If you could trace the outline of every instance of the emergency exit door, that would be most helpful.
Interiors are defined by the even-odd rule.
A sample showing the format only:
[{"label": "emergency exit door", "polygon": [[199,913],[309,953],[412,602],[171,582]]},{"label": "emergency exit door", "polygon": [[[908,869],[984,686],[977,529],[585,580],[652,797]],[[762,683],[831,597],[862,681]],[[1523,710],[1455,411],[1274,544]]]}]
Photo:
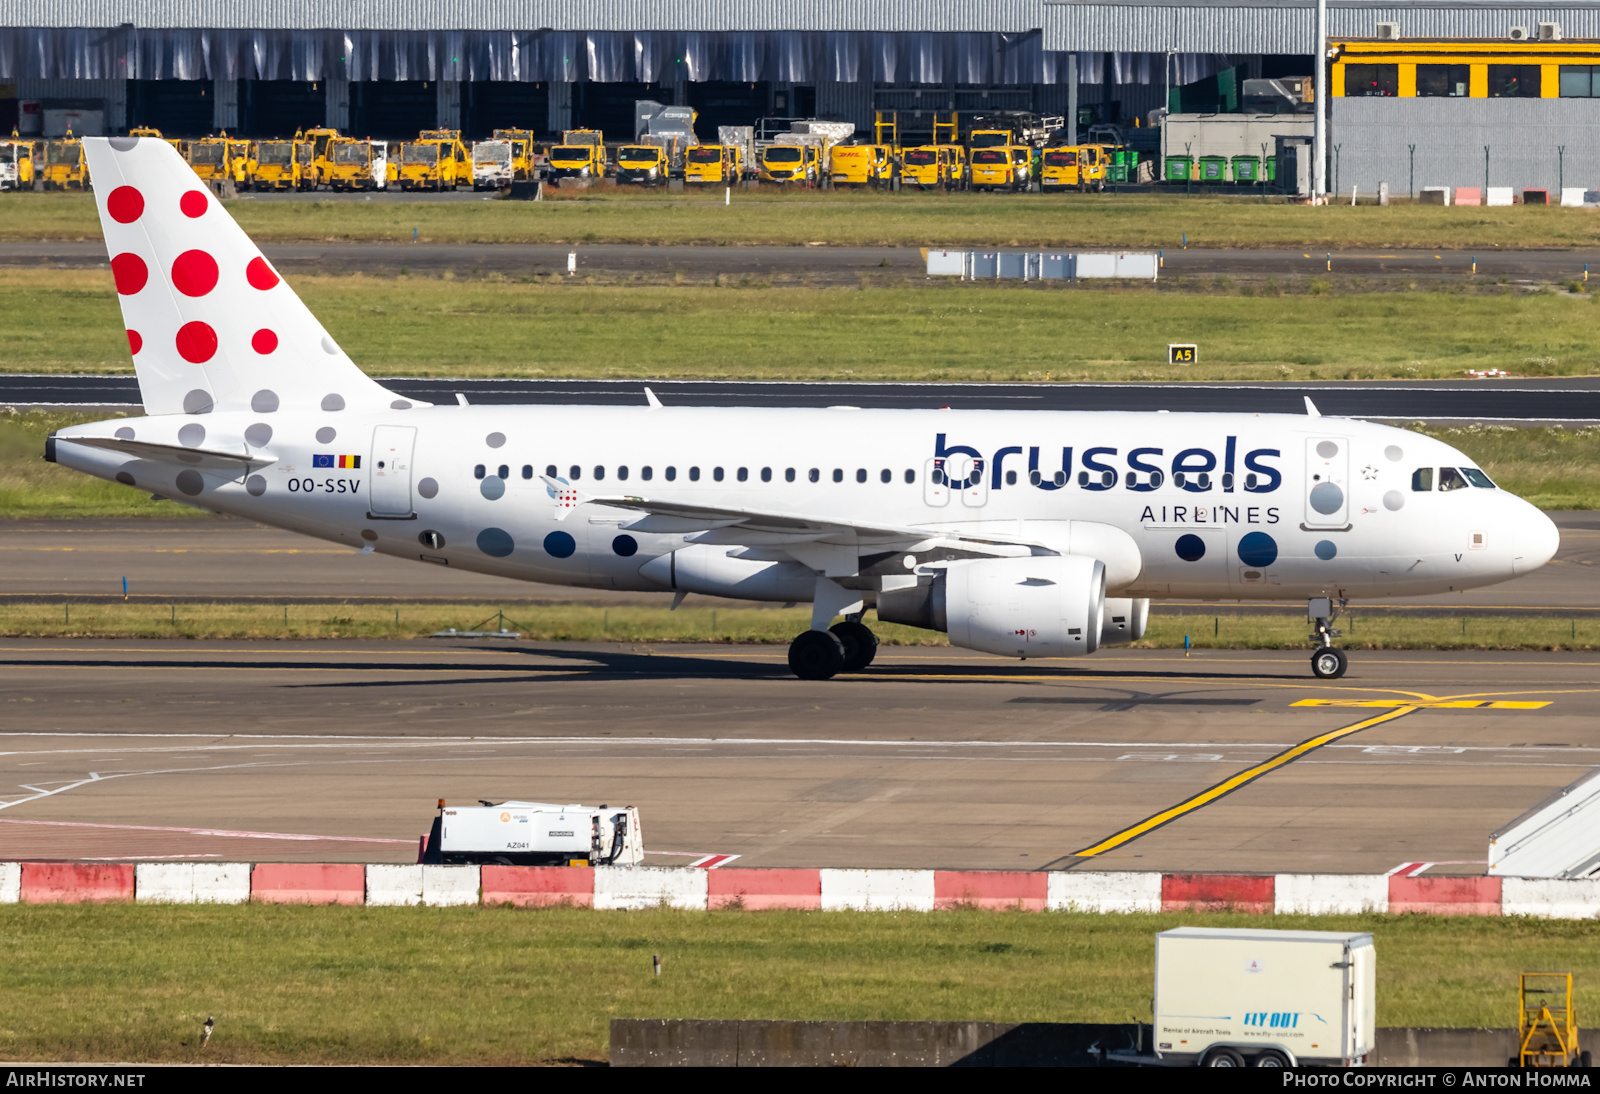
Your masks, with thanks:
[{"label": "emergency exit door", "polygon": [[1348,472],[1349,464],[1348,439],[1343,437],[1313,437],[1306,440],[1304,525],[1308,528],[1343,529],[1349,525],[1349,491]]},{"label": "emergency exit door", "polygon": [[416,432],[416,427],[381,425],[374,428],[370,468],[368,473],[370,517],[381,519],[407,519],[414,516],[412,497],[412,463]]}]

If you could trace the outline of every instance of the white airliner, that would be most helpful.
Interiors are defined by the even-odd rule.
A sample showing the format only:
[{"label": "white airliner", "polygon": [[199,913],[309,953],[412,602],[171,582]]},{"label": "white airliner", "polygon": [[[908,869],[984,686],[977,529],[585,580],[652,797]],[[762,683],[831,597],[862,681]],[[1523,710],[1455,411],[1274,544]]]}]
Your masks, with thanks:
[{"label": "white airliner", "polygon": [[812,627],[791,643],[790,667],[809,680],[865,668],[878,645],[861,614],[946,632],[953,645],[1015,658],[1079,656],[1143,634],[1150,597],[1306,601],[1315,630],[1314,675],[1333,679],[1347,668],[1331,625],[1346,599],[1439,593],[1504,581],[1544,565],[1559,546],[1556,526],[1532,505],[1498,488],[1458,450],[1411,432],[1355,420],[1300,415],[663,407],[648,391],[637,408],[431,405],[397,396],[361,372],[171,147],[159,139],[85,139],[84,144],[147,416],[61,429],[48,440],[47,460],[188,504],[423,563],[552,584],[813,604]]}]

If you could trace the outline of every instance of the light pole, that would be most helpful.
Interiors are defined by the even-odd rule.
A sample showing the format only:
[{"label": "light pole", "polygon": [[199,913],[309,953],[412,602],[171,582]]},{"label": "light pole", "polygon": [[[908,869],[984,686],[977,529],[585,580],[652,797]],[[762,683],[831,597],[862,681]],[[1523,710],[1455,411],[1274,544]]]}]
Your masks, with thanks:
[{"label": "light pole", "polygon": [[1558,182],[1557,205],[1561,200],[1561,193],[1564,188],[1564,145],[1558,145]]},{"label": "light pole", "polygon": [[1484,188],[1482,196],[1482,205],[1487,207],[1489,200],[1488,192],[1490,180],[1490,146],[1484,146],[1485,158],[1485,179]]},{"label": "light pole", "polygon": [[1409,151],[1409,192],[1410,198],[1413,202],[1415,198],[1414,173],[1414,163],[1415,143],[1408,145]]},{"label": "light pole", "polygon": [[1326,0],[1317,0],[1315,20],[1315,58],[1313,88],[1315,110],[1314,139],[1314,170],[1313,193],[1315,199],[1319,199],[1327,192],[1327,128],[1326,105],[1329,99],[1327,83],[1327,13]]}]

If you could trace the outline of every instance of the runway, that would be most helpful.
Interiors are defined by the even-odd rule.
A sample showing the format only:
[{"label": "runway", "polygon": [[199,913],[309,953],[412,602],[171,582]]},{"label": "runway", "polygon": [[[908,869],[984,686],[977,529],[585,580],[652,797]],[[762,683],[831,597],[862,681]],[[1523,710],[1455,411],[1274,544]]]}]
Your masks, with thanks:
[{"label": "runway", "polygon": [[[289,272],[396,274],[403,268],[418,273],[547,275],[566,272],[568,253],[576,253],[580,272],[605,276],[682,277],[694,280],[752,277],[854,285],[861,276],[909,283],[926,281],[926,265],[919,247],[835,246],[452,243],[405,242],[316,242],[263,244],[262,250],[278,269]],[[930,239],[929,245],[956,249],[1057,251],[1159,250],[1163,259],[1162,277],[1230,276],[1287,278],[1341,276],[1412,280],[1507,279],[1564,282],[1582,279],[1586,266],[1600,273],[1600,249],[1451,251],[1445,250],[1263,248],[1253,249],[1183,248],[1177,239],[1170,246],[1133,248],[1088,244],[1071,246]],[[109,268],[104,243],[93,241],[0,241],[0,267]],[[785,200],[778,214],[800,214],[804,207]]]},{"label": "runway", "polygon": [[[1311,680],[1303,653],[1115,651],[1081,662],[1020,663],[949,650],[884,650],[868,672],[817,684],[789,678],[781,647],[633,647],[534,643],[482,646],[456,641],[283,643],[1,641],[0,826],[8,857],[410,861],[438,797],[465,802],[511,798],[640,805],[651,862],[686,864],[708,854],[735,855],[738,865],[1011,868],[1087,863],[1092,869],[1383,872],[1405,862],[1435,862],[1434,872],[1481,872],[1488,834],[1600,763],[1594,655],[1358,653],[1344,681]],[[1161,827],[1129,836],[1141,821],[1201,797]],[[1229,794],[1217,791],[1231,776],[1265,771]]]},{"label": "runway", "polygon": [[[531,584],[420,564],[381,554],[364,555],[345,547],[243,520],[208,516],[185,519],[9,521],[0,548],[0,603],[121,600],[124,576],[134,602],[238,601],[289,604],[300,602],[425,602],[500,605],[571,603],[665,605],[671,595],[593,590]],[[1551,564],[1513,581],[1460,593],[1355,603],[1354,612],[1394,611],[1416,614],[1591,614],[1600,611],[1600,513],[1577,511],[1550,514],[1561,529],[1562,546]],[[1273,605],[1262,610],[1285,614],[1300,611],[1300,605]],[[1205,608],[1229,614],[1240,607],[1230,602]],[[1196,603],[1175,601],[1158,605],[1158,611]],[[718,606],[769,606],[717,600]],[[693,596],[689,604],[712,602]]]},{"label": "runway", "polygon": [[[1247,412],[1304,414],[1308,396],[1324,415],[1393,421],[1486,422],[1509,424],[1585,424],[1600,422],[1600,377],[1425,382],[1374,381],[1303,383],[1031,383],[885,383],[650,380],[648,384],[668,406],[937,408],[1030,410]],[[389,377],[379,381],[405,398],[452,405],[460,394],[474,405],[642,405],[646,380],[435,379]],[[140,407],[138,383],[133,375],[0,374],[0,406]]]}]

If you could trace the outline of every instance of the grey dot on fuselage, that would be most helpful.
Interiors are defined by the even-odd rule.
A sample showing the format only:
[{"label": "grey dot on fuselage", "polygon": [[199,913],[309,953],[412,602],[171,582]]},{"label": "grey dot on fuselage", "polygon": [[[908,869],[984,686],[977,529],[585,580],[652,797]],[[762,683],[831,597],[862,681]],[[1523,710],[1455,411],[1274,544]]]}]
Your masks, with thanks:
[{"label": "grey dot on fuselage", "polygon": [[199,472],[190,469],[179,472],[176,478],[176,484],[180,492],[189,496],[196,496],[204,489],[204,481]]},{"label": "grey dot on fuselage", "polygon": [[339,352],[339,348],[330,335],[325,334],[321,341],[321,346],[325,352],[331,355],[335,355]]},{"label": "grey dot on fuselage", "polygon": [[110,147],[116,151],[123,152],[130,151],[135,148],[141,138],[128,136],[111,137],[108,142]]},{"label": "grey dot on fuselage", "polygon": [[255,474],[248,477],[245,484],[247,491],[250,495],[258,497],[263,495],[267,488],[267,480],[259,474]]},{"label": "grey dot on fuselage", "polygon": [[318,429],[315,435],[318,442],[324,444],[330,443],[335,439],[337,434],[335,429],[331,427],[323,427]]},{"label": "grey dot on fuselage", "polygon": [[437,481],[431,477],[425,477],[418,482],[417,487],[418,493],[425,499],[431,499],[437,496],[439,487]]},{"label": "grey dot on fuselage", "polygon": [[264,447],[269,443],[273,435],[273,430],[271,426],[265,423],[254,423],[246,428],[244,435],[246,442],[253,447]]},{"label": "grey dot on fuselage", "polygon": [[125,426],[118,428],[115,432],[114,436],[119,439],[128,440],[134,439],[136,435],[134,429],[130,427]]},{"label": "grey dot on fuselage", "polygon": [[183,412],[190,414],[201,414],[208,413],[214,408],[214,399],[210,393],[202,389],[193,389],[184,396],[183,403]]},{"label": "grey dot on fuselage", "polygon": [[411,409],[413,405],[410,401],[402,399],[396,399],[391,404],[391,409],[402,410]]},{"label": "grey dot on fuselage", "polygon": [[1385,455],[1387,459],[1393,462],[1397,462],[1401,460],[1404,454],[1402,449],[1396,445],[1386,446]]},{"label": "grey dot on fuselage", "polygon": [[278,395],[269,389],[262,389],[254,394],[251,401],[251,411],[258,413],[273,413],[279,408],[280,402]]},{"label": "grey dot on fuselage", "polygon": [[489,500],[497,500],[505,494],[505,482],[496,475],[490,475],[481,480],[480,489],[482,496]]},{"label": "grey dot on fuselage", "polygon": [[198,447],[205,442],[206,434],[205,427],[197,423],[189,423],[180,428],[178,435],[179,442],[187,447]]},{"label": "grey dot on fuselage", "polygon": [[1316,450],[1319,456],[1325,459],[1330,459],[1337,455],[1339,449],[1336,442],[1324,440],[1318,443]]},{"label": "grey dot on fuselage", "polygon": [[320,405],[322,410],[326,412],[334,412],[343,410],[346,404],[344,398],[340,395],[336,393],[331,393],[323,397]]},{"label": "grey dot on fuselage", "polygon": [[497,449],[503,446],[506,442],[506,438],[504,434],[500,432],[492,432],[486,436],[486,443],[488,447]]},{"label": "grey dot on fuselage", "polygon": [[1392,490],[1385,493],[1383,497],[1383,503],[1386,508],[1391,511],[1397,511],[1402,508],[1405,503],[1404,495],[1400,491]]}]

